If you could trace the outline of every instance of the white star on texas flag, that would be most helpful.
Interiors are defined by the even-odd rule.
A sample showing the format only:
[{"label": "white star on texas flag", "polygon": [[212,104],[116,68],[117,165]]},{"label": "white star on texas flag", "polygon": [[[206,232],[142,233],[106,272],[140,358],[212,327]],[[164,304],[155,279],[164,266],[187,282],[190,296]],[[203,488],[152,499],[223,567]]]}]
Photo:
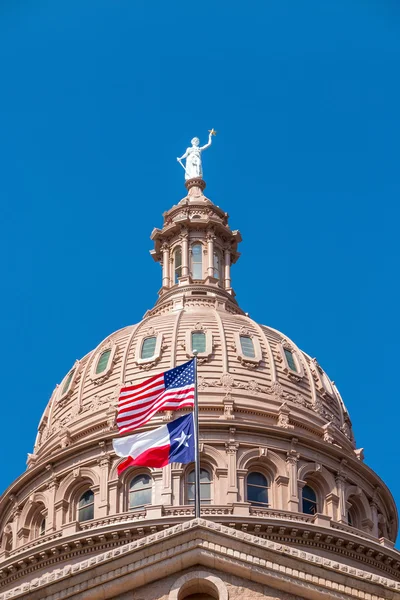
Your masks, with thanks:
[{"label": "white star on texas flag", "polygon": [[186,440],[190,438],[191,436],[191,434],[187,435],[183,430],[180,435],[180,437],[176,438],[174,438],[174,441],[179,441],[178,448],[182,445],[186,446],[187,447],[189,446]]}]

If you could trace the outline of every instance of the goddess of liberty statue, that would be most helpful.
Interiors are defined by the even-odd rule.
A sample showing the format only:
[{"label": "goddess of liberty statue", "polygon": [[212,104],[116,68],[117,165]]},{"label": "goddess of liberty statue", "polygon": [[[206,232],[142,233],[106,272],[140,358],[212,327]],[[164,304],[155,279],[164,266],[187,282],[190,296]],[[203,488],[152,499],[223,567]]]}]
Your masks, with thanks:
[{"label": "goddess of liberty statue", "polygon": [[[199,146],[200,142],[199,138],[195,137],[191,140],[192,146],[187,149],[183,156],[177,158],[177,160],[185,170],[185,181],[194,178],[202,178],[203,174],[202,167],[201,153],[211,145],[212,141],[212,136],[217,134],[213,128],[209,133],[208,143],[201,147]],[[183,165],[182,160],[186,158],[186,166]]]}]

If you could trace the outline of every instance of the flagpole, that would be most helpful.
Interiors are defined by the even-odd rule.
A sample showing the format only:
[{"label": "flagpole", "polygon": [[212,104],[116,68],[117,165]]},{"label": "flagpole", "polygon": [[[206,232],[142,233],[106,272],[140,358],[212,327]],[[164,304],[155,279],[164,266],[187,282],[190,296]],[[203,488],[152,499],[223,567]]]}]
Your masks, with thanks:
[{"label": "flagpole", "polygon": [[199,439],[199,419],[198,402],[197,379],[197,351],[194,351],[194,364],[195,386],[194,409],[194,421],[195,443],[195,518],[200,518],[200,462]]}]

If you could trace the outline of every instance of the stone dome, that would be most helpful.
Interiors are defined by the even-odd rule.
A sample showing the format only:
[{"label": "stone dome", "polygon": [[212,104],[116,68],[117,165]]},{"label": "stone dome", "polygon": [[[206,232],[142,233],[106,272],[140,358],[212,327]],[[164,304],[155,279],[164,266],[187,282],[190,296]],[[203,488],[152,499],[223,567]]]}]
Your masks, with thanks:
[{"label": "stone dome", "polygon": [[[398,524],[395,504],[387,487],[363,461],[363,449],[356,449],[349,416],[336,386],[315,359],[300,350],[288,337],[268,326],[256,323],[238,306],[231,282],[231,267],[239,259],[240,232],[230,230],[227,214],[204,195],[205,182],[191,179],[186,184],[188,195],[164,214],[163,228],[152,230],[152,258],[162,265],[162,284],[156,304],[139,323],[112,333],[94,350],[73,364],[53,393],[41,419],[33,453],[28,455],[28,469],[5,492],[0,500],[0,591],[9,589],[16,580],[21,583],[49,572],[83,554],[95,557],[103,550],[164,530],[193,516],[193,505],[188,486],[191,467],[175,463],[163,469],[128,469],[119,480],[116,472],[120,460],[113,451],[111,440],[118,434],[115,421],[119,389],[183,363],[197,350],[201,465],[206,475],[206,489],[201,511],[202,516],[256,536],[284,542],[294,548],[313,547],[320,557],[345,559],[352,569],[366,567],[378,576],[400,581],[400,557],[394,546]],[[140,505],[131,502],[138,476],[145,484],[146,502]],[[176,413],[158,413],[144,429],[153,428],[176,417]],[[262,483],[251,484],[252,473]]]}]

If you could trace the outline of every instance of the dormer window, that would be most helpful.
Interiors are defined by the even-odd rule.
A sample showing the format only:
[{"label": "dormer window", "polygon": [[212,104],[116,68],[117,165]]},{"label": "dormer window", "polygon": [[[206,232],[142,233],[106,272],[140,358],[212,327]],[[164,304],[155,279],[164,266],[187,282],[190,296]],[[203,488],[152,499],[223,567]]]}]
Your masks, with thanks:
[{"label": "dormer window", "polygon": [[143,340],[141,351],[141,356],[140,354],[141,359],[149,359],[153,357],[155,353],[156,344],[157,338],[156,336],[151,336],[153,337],[148,337]]},{"label": "dormer window", "polygon": [[182,251],[180,246],[175,249],[174,254],[174,280],[175,284],[179,283],[179,279],[182,275]]},{"label": "dormer window", "polygon": [[191,344],[192,352],[196,351],[198,354],[207,352],[206,351],[206,334],[203,332],[192,332],[191,335]]},{"label": "dormer window", "polygon": [[286,348],[285,347],[284,352],[288,366],[292,371],[298,372],[298,368],[292,351]]},{"label": "dormer window", "polygon": [[72,369],[65,379],[64,385],[63,385],[61,394],[62,396],[68,392],[70,388],[75,371],[75,369]]},{"label": "dormer window", "polygon": [[243,356],[250,358],[255,358],[255,351],[253,341],[251,337],[250,336],[240,335],[240,343]]},{"label": "dormer window", "polygon": [[103,351],[100,356],[96,366],[95,374],[100,374],[106,371],[109,361],[111,353],[111,349],[110,349]]},{"label": "dormer window", "polygon": [[197,243],[192,246],[191,257],[191,266],[192,278],[196,280],[204,279],[203,278],[202,253],[202,245],[199,243]]}]

